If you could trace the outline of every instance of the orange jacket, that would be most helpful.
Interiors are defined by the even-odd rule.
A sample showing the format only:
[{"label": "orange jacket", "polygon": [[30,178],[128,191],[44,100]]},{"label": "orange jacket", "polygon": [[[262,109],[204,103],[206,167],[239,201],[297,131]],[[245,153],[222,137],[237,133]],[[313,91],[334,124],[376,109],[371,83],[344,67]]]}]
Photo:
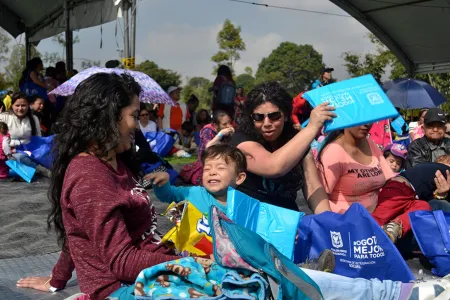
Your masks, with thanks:
[{"label": "orange jacket", "polygon": [[291,117],[294,124],[300,124],[299,115],[305,115],[305,121],[307,117],[308,118],[311,111],[310,105],[308,103],[306,99],[302,97],[306,91],[307,90],[303,91],[295,97],[293,99],[293,108]]}]

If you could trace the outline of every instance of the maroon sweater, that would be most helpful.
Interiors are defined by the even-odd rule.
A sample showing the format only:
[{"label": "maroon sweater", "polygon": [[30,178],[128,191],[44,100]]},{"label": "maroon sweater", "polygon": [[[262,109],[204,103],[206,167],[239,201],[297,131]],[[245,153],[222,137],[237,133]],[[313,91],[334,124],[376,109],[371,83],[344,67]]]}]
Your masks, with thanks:
[{"label": "maroon sweater", "polygon": [[63,252],[53,271],[53,278],[51,285],[55,287],[61,287],[70,277],[75,265],[81,291],[90,295],[91,299],[103,299],[119,288],[121,282],[133,283],[140,271],[151,266],[178,258],[170,254],[169,250],[157,243],[160,239],[156,232],[156,211],[145,190],[135,181],[133,176],[123,163],[118,160],[118,171],[114,170],[110,165],[93,156],[78,156],[71,161],[65,175],[61,199],[63,221],[67,236],[70,255]]}]

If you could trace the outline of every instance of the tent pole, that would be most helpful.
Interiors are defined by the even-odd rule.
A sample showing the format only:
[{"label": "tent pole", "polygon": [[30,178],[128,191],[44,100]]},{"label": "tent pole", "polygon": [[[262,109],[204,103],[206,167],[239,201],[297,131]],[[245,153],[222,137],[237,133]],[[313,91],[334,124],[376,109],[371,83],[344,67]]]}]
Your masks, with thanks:
[{"label": "tent pole", "polygon": [[136,15],[137,13],[136,8],[137,4],[137,0],[131,0],[131,32],[130,51],[130,57],[131,59],[129,68],[134,68],[135,66],[135,61],[136,41]]},{"label": "tent pole", "polygon": [[64,3],[64,10],[66,25],[65,37],[66,57],[66,65],[67,71],[69,74],[69,76],[71,76],[73,72],[73,33],[71,29],[70,28],[70,10],[69,1],[71,0],[65,0]]},{"label": "tent pole", "polygon": [[29,41],[29,34],[27,30],[25,33],[25,66],[27,63],[31,58],[31,45]]},{"label": "tent pole", "polygon": [[123,13],[124,31],[124,60],[126,68],[129,68],[130,49],[129,36],[129,14],[128,16],[129,5],[128,0],[123,0],[122,3],[123,7],[122,8]]}]

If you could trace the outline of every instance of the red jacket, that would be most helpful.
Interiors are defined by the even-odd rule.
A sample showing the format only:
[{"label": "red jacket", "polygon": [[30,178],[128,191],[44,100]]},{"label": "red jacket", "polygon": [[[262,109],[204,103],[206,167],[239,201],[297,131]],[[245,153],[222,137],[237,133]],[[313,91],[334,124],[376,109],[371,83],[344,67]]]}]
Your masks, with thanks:
[{"label": "red jacket", "polygon": [[302,97],[305,92],[308,92],[306,91],[307,90],[303,91],[295,97],[294,96],[293,103],[293,108],[291,117],[294,124],[300,124],[299,115],[305,115],[309,116],[311,110],[310,106],[305,98]]}]

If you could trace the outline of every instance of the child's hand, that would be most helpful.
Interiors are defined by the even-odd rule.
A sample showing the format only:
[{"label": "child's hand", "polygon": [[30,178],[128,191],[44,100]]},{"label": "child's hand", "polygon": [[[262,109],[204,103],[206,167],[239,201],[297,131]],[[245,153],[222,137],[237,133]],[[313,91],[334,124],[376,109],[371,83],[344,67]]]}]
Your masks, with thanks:
[{"label": "child's hand", "polygon": [[161,187],[169,182],[170,178],[169,174],[166,172],[158,172],[154,173],[151,173],[144,176],[144,179],[148,181],[152,182],[153,185],[158,185],[156,186]]},{"label": "child's hand", "polygon": [[17,287],[22,288],[28,288],[37,290],[45,292],[49,292],[50,285],[49,282],[51,278],[52,277],[27,277],[17,281]]},{"label": "child's hand", "polygon": [[445,197],[448,193],[450,189],[450,173],[447,169],[446,173],[447,179],[442,175],[441,171],[438,170],[435,175],[435,179],[434,180],[436,185],[436,189],[435,193],[437,194]]},{"label": "child's hand", "polygon": [[224,129],[223,129],[219,132],[224,136],[228,136],[234,133],[234,131],[235,131],[233,127],[229,127]]}]

